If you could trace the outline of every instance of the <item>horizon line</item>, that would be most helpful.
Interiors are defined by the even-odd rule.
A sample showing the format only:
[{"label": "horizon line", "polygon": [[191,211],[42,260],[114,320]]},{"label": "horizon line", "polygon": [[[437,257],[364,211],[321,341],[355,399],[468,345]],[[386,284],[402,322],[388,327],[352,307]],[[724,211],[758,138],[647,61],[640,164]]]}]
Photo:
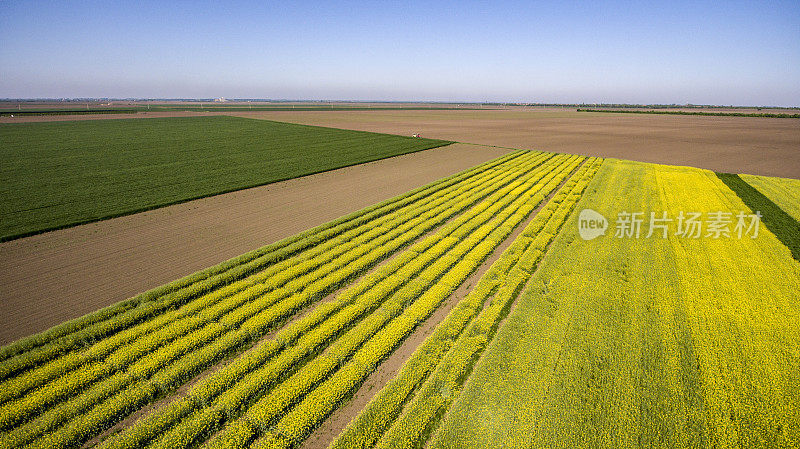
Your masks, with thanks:
[{"label": "horizon line", "polygon": [[49,97],[36,97],[18,98],[7,97],[0,98],[0,102],[35,102],[48,101],[71,102],[102,101],[134,101],[138,102],[171,101],[198,102],[215,102],[219,103],[234,102],[298,103],[369,103],[386,104],[399,103],[422,104],[450,104],[483,105],[532,106],[602,106],[623,107],[627,106],[646,107],[699,107],[722,108],[759,108],[782,109],[800,109],[800,105],[790,106],[758,105],[748,105],[685,103],[624,103],[602,102],[586,102],[576,103],[501,101],[470,101],[418,100],[365,100],[343,99],[285,99],[263,98],[189,97]]}]

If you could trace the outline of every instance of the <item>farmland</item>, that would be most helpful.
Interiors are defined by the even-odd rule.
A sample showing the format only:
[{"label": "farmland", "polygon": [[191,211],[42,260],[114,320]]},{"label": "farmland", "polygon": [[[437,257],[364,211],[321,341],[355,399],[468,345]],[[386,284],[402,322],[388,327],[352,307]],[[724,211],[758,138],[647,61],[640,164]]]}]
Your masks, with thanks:
[{"label": "farmland", "polygon": [[669,115],[684,115],[707,116],[753,117],[772,118],[800,118],[800,114],[784,113],[759,112],[713,111],[666,110],[640,109],[588,109],[578,108],[577,112],[614,113],[658,114]]},{"label": "farmland", "polygon": [[[725,172],[800,179],[800,128],[795,120],[762,117],[668,115],[654,114],[619,114],[579,112],[570,107],[503,107],[440,109],[420,107],[410,104],[406,108],[384,109],[375,104],[369,109],[316,110],[298,107],[293,110],[260,110],[232,111],[221,108],[209,112],[189,111],[157,111],[135,114],[110,114],[91,116],[0,117],[0,123],[18,123],[32,121],[120,119],[127,118],[208,116],[218,114],[408,136],[420,132],[422,137],[517,149],[537,149],[555,152],[616,158],[646,162],[690,166]],[[718,113],[796,113],[797,109],[768,109],[714,108],[700,111]],[[303,106],[317,106],[311,102]]]},{"label": "farmland", "polygon": [[185,201],[444,145],[450,142],[306,126],[226,117],[203,117],[142,120],[114,120],[0,125],[0,146],[3,155],[0,170],[3,221],[0,225],[0,241],[145,210]]},{"label": "farmland", "polygon": [[143,2],[1,2],[0,101],[0,449],[800,449],[800,49],[800,1],[669,4],[661,2],[364,2],[343,7],[337,2]]},{"label": "farmland", "polygon": [[14,101],[0,100],[0,117],[69,115],[106,114],[129,114],[172,111],[218,112],[225,111],[295,111],[299,110],[312,111],[390,110],[439,110],[470,109],[499,107],[499,104],[485,106],[481,104],[408,103],[326,102],[300,102],[246,101],[220,102],[210,99],[203,101],[108,101],[104,102],[92,101],[55,101]]},{"label": "farmland", "polygon": [[275,242],[342,216],[508,153],[513,150],[472,145],[454,144],[229,193],[200,199],[143,212],[0,243],[0,316],[4,317],[0,330],[0,345],[47,329],[64,321],[78,317],[265,245]]},{"label": "farmland", "polygon": [[800,222],[800,179],[779,178],[748,175],[739,176],[750,185],[755,188],[796,220]]},{"label": "farmland", "polygon": [[[661,211],[674,217],[685,209],[707,214],[716,210],[752,212],[744,199],[715,173],[704,170],[531,151],[516,151],[58,326],[4,347],[0,353],[0,447],[70,447],[96,444],[104,448],[147,447],[298,447],[343,405],[420,325],[431,331],[330,442],[331,447],[504,447],[596,444],[687,446],[788,445],[800,438],[798,350],[800,267],[788,248],[765,224],[757,238],[689,239],[678,236],[619,238],[610,233],[590,242],[578,238],[577,211],[589,207],[610,218],[622,211]],[[777,199],[797,194],[791,181],[746,177]],[[437,323],[428,320],[442,306],[450,309]],[[462,298],[452,296],[471,279]]]},{"label": "farmland", "polygon": [[[391,448],[633,446],[686,447],[782,447],[800,442],[800,338],[798,211],[798,180],[540,151],[498,149],[498,157],[376,203],[6,345],[0,351],[0,447],[126,447]],[[609,221],[606,233],[588,241],[580,236],[579,212],[589,208]],[[695,237],[682,230],[684,214],[707,218]],[[642,232],[619,230],[624,216],[644,216]],[[221,117],[212,119],[249,126],[260,121]],[[743,225],[758,215],[760,228]],[[170,119],[178,127],[193,119]],[[449,146],[408,156],[446,151]]]},{"label": "farmland", "polygon": [[[293,407],[308,407],[308,398],[325,401],[327,412],[419,322],[425,319],[552,191],[569,178],[563,189],[581,189],[599,161],[570,156],[533,152],[517,152],[251,253],[3,348],[0,424],[4,430],[3,445],[79,445],[154,399],[164,396],[224,358],[248,350],[231,363],[192,386],[188,395],[174,399],[107,442],[138,446],[152,440],[192,442],[214,429],[220,430],[214,440],[268,438],[252,427],[253,419],[269,423]],[[286,325],[289,317],[339,290],[338,294]],[[301,434],[314,427],[314,421],[294,423]],[[326,381],[339,388],[316,388]],[[394,255],[390,260],[373,271],[374,266]],[[279,332],[269,338],[262,338],[273,330]]]}]

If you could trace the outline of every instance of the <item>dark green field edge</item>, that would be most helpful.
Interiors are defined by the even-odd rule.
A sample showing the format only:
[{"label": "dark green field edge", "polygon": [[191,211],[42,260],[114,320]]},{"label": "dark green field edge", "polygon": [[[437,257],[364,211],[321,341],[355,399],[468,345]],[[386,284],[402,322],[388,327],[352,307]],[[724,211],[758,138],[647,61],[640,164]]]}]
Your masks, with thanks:
[{"label": "dark green field edge", "polygon": [[30,116],[63,115],[108,114],[124,114],[146,112],[186,111],[209,112],[234,112],[257,111],[358,111],[365,110],[376,111],[405,110],[413,111],[420,110],[489,110],[493,108],[457,107],[358,107],[336,106],[331,107],[319,106],[311,106],[289,107],[285,106],[273,107],[221,106],[206,107],[194,106],[181,107],[165,106],[152,106],[151,108],[143,107],[120,109],[76,109],[72,110],[52,109],[30,110],[10,110],[0,111],[0,116]]},{"label": "dark green field edge", "polygon": [[735,174],[725,173],[716,173],[717,177],[739,196],[746,205],[754,212],[758,211],[763,215],[761,221],[791,252],[794,259],[800,262],[800,223],[782,209],[762,193]]},{"label": "dark green field edge", "polygon": [[753,117],[778,118],[792,118],[796,119],[800,118],[800,114],[759,113],[724,112],[686,111],[674,111],[652,110],[617,110],[595,109],[588,109],[580,108],[576,110],[579,112],[621,113],[646,114],[680,115],[711,116]]},{"label": "dark green field edge", "polygon": [[[386,157],[375,157],[343,164],[305,173],[299,176],[289,176],[263,182],[249,184],[208,193],[141,207],[116,213],[106,214],[96,217],[72,221],[65,223],[44,228],[0,236],[0,243],[53,231],[101,221],[113,218],[131,215],[173,205],[247,189],[258,187],[275,183],[331,171],[377,161],[415,153],[445,146],[451,145],[458,142],[433,139],[419,139],[431,141],[429,146]],[[382,134],[368,132],[347,130],[339,128],[329,128],[353,132],[369,134]],[[313,128],[320,128],[309,125],[297,125]],[[275,122],[279,123],[296,124],[285,122]]]}]

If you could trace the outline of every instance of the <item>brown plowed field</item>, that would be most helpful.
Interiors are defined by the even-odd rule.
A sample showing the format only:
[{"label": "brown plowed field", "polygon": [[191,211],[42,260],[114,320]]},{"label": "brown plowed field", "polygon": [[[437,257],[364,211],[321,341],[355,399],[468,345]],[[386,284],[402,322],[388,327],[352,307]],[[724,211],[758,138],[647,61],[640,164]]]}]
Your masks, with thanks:
[{"label": "brown plowed field", "polygon": [[40,331],[69,319],[74,318],[280,239],[502,155],[509,150],[471,145],[457,144],[212,197],[132,215],[0,243],[0,345]]},{"label": "brown plowed field", "polygon": [[800,119],[776,118],[592,113],[579,112],[569,109],[537,109],[529,110],[512,109],[508,110],[402,111],[307,111],[299,112],[285,111],[242,113],[236,115],[307,124],[404,135],[418,133],[425,137],[473,143],[625,159],[663,164],[695,166],[717,171],[800,178]]}]

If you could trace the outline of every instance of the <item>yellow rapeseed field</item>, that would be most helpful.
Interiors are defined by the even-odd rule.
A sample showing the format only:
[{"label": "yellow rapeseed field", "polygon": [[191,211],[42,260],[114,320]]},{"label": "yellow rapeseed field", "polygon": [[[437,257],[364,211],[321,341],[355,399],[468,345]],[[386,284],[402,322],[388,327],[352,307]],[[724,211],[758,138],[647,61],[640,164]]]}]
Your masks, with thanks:
[{"label": "yellow rapeseed field", "polygon": [[[574,214],[549,251],[509,319],[481,359],[430,442],[434,448],[479,447],[796,447],[800,441],[800,265],[787,248],[762,225],[756,238],[748,234],[739,239],[734,231],[737,213],[754,214],[712,171],[610,160],[603,165],[576,209],[592,208],[610,221],[607,235],[586,242],[578,236],[578,218]],[[675,219],[681,214],[700,213],[706,225],[698,239],[676,235],[677,222],[671,222],[665,239],[660,228],[647,239],[650,212]],[[615,225],[621,212],[641,212],[645,222],[640,237],[615,237]],[[731,238],[707,236],[709,214],[732,213]]]}]

